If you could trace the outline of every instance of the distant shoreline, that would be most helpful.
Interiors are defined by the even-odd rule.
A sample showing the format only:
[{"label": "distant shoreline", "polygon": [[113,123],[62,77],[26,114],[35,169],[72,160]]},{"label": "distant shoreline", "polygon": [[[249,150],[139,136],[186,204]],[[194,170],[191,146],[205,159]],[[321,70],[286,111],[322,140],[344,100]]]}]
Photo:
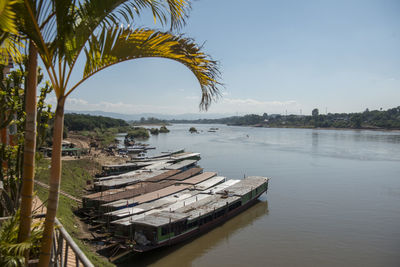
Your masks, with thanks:
[{"label": "distant shoreline", "polygon": [[280,129],[284,128],[303,129],[307,129],[326,130],[360,130],[367,131],[365,130],[374,131],[394,132],[400,132],[400,129],[395,129],[375,128],[345,128],[325,127],[311,127],[303,126],[305,127],[297,126],[281,126],[283,127],[275,126],[268,126],[248,125],[239,125],[225,124],[228,126],[239,126],[244,127],[263,128],[273,128]]}]

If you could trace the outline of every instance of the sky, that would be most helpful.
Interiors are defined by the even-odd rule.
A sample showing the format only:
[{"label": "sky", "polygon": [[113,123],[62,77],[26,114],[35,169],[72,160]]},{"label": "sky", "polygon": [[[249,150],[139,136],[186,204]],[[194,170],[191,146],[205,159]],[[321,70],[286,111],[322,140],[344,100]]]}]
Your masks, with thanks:
[{"label": "sky", "polygon": [[[221,81],[224,85],[221,89],[222,97],[209,108],[208,112],[228,115],[259,114],[311,114],[312,109],[318,108],[321,114],[341,112],[360,112],[366,109],[385,109],[400,106],[400,0],[326,0],[282,1],[256,0],[243,1],[225,0],[192,0],[192,9],[186,25],[179,32],[194,39],[199,44],[203,44],[203,50],[220,63]],[[97,74],[82,84],[70,95],[66,105],[66,110],[97,110],[129,114],[146,113],[150,112],[168,114],[199,113],[200,87],[194,75],[184,66],[176,62],[164,59],[139,59],[113,66]],[[136,21],[138,26],[157,28],[150,15],[144,14],[141,20]],[[72,77],[76,82],[82,76],[83,62],[81,58],[79,67]],[[49,102],[54,102],[54,96]]]}]

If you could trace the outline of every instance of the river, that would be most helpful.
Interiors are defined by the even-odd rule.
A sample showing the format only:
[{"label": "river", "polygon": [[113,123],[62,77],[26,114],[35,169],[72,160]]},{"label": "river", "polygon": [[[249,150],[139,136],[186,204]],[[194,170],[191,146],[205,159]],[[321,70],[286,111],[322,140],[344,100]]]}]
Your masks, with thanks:
[{"label": "river", "polygon": [[[122,266],[345,266],[400,266],[400,132],[341,130],[253,128],[218,125],[179,125],[168,126],[170,133],[151,137],[147,142],[158,149],[154,152],[183,148],[187,151],[200,152],[202,158],[199,164],[206,171],[214,171],[233,180],[252,175],[271,177],[267,196],[263,194],[257,204],[214,230],[183,244],[132,257]],[[188,128],[194,126],[199,130],[199,134],[190,134]],[[210,127],[220,128],[217,132],[208,132]]]}]

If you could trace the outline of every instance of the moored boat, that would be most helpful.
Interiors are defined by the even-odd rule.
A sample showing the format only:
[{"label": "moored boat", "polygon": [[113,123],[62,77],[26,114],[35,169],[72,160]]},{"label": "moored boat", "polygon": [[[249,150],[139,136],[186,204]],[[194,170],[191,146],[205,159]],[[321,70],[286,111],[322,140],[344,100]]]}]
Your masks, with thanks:
[{"label": "moored boat", "polygon": [[[202,195],[201,199],[190,204],[179,207],[177,209],[165,208],[159,211],[152,212],[121,221],[130,231],[130,235],[126,236],[127,239],[134,240],[134,246],[130,249],[136,252],[143,252],[178,243],[207,231],[226,221],[254,204],[260,195],[267,191],[269,178],[256,176],[251,176],[234,183],[230,186],[226,187],[222,187],[218,190],[213,190],[201,193]],[[125,252],[120,255],[126,255]]]}]

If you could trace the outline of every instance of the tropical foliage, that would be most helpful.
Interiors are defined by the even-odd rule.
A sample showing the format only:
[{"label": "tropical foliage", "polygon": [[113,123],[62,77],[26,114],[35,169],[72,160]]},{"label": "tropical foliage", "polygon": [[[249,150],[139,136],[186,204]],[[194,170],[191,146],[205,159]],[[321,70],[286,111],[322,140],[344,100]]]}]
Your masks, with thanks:
[{"label": "tropical foliage", "polygon": [[[6,216],[14,214],[18,207],[19,203],[21,185],[24,137],[26,115],[24,103],[25,99],[25,82],[27,74],[25,64],[21,64],[18,69],[11,72],[8,76],[1,79],[0,86],[0,111],[0,129],[7,128],[12,135],[12,139],[10,143],[0,143],[0,180],[4,185],[4,190],[0,196],[0,216]],[[43,76],[39,69],[39,83],[41,87],[38,99],[37,114],[37,119],[40,123],[37,128],[37,143],[42,144],[48,133],[48,123],[52,116],[50,109],[52,107],[44,102],[47,94],[51,92],[51,87],[49,83],[42,82]],[[3,75],[1,68],[0,69],[0,75]]]},{"label": "tropical foliage", "polygon": [[[20,35],[30,40],[30,56],[34,57],[37,51],[46,69],[54,90],[57,100],[54,125],[49,197],[40,260],[40,266],[48,266],[54,225],[58,204],[61,167],[61,142],[63,134],[64,108],[66,97],[70,94],[83,82],[101,70],[114,64],[133,59],[148,57],[159,57],[171,59],[183,64],[191,70],[199,82],[202,93],[200,107],[207,108],[213,99],[218,96],[218,81],[219,73],[216,62],[210,59],[191,39],[168,32],[164,32],[141,28],[119,27],[123,19],[132,26],[133,18],[146,8],[150,9],[154,17],[164,23],[170,22],[172,29],[177,29],[185,20],[189,6],[188,2],[181,0],[152,1],[148,0],[124,1],[97,1],[93,0],[79,1],[66,0],[62,1],[25,0],[13,5],[13,11],[17,14],[16,23]],[[85,57],[85,65],[81,80],[74,84],[70,84],[70,78],[79,57],[83,52]]]},{"label": "tropical foliage", "polygon": [[25,253],[29,253],[32,258],[37,258],[39,254],[39,248],[40,240],[42,236],[43,229],[40,221],[34,222],[31,227],[31,233],[29,239],[20,243],[18,240],[19,227],[20,215],[18,211],[16,214],[7,220],[2,223],[0,229],[0,266],[9,267],[25,266]]},{"label": "tropical foliage", "polygon": [[13,6],[21,2],[21,0],[2,0],[0,3],[0,65],[8,65],[9,55],[16,62],[21,62],[21,54],[19,49],[23,47],[23,45],[20,40],[18,34],[17,28],[15,23],[16,13]]}]

